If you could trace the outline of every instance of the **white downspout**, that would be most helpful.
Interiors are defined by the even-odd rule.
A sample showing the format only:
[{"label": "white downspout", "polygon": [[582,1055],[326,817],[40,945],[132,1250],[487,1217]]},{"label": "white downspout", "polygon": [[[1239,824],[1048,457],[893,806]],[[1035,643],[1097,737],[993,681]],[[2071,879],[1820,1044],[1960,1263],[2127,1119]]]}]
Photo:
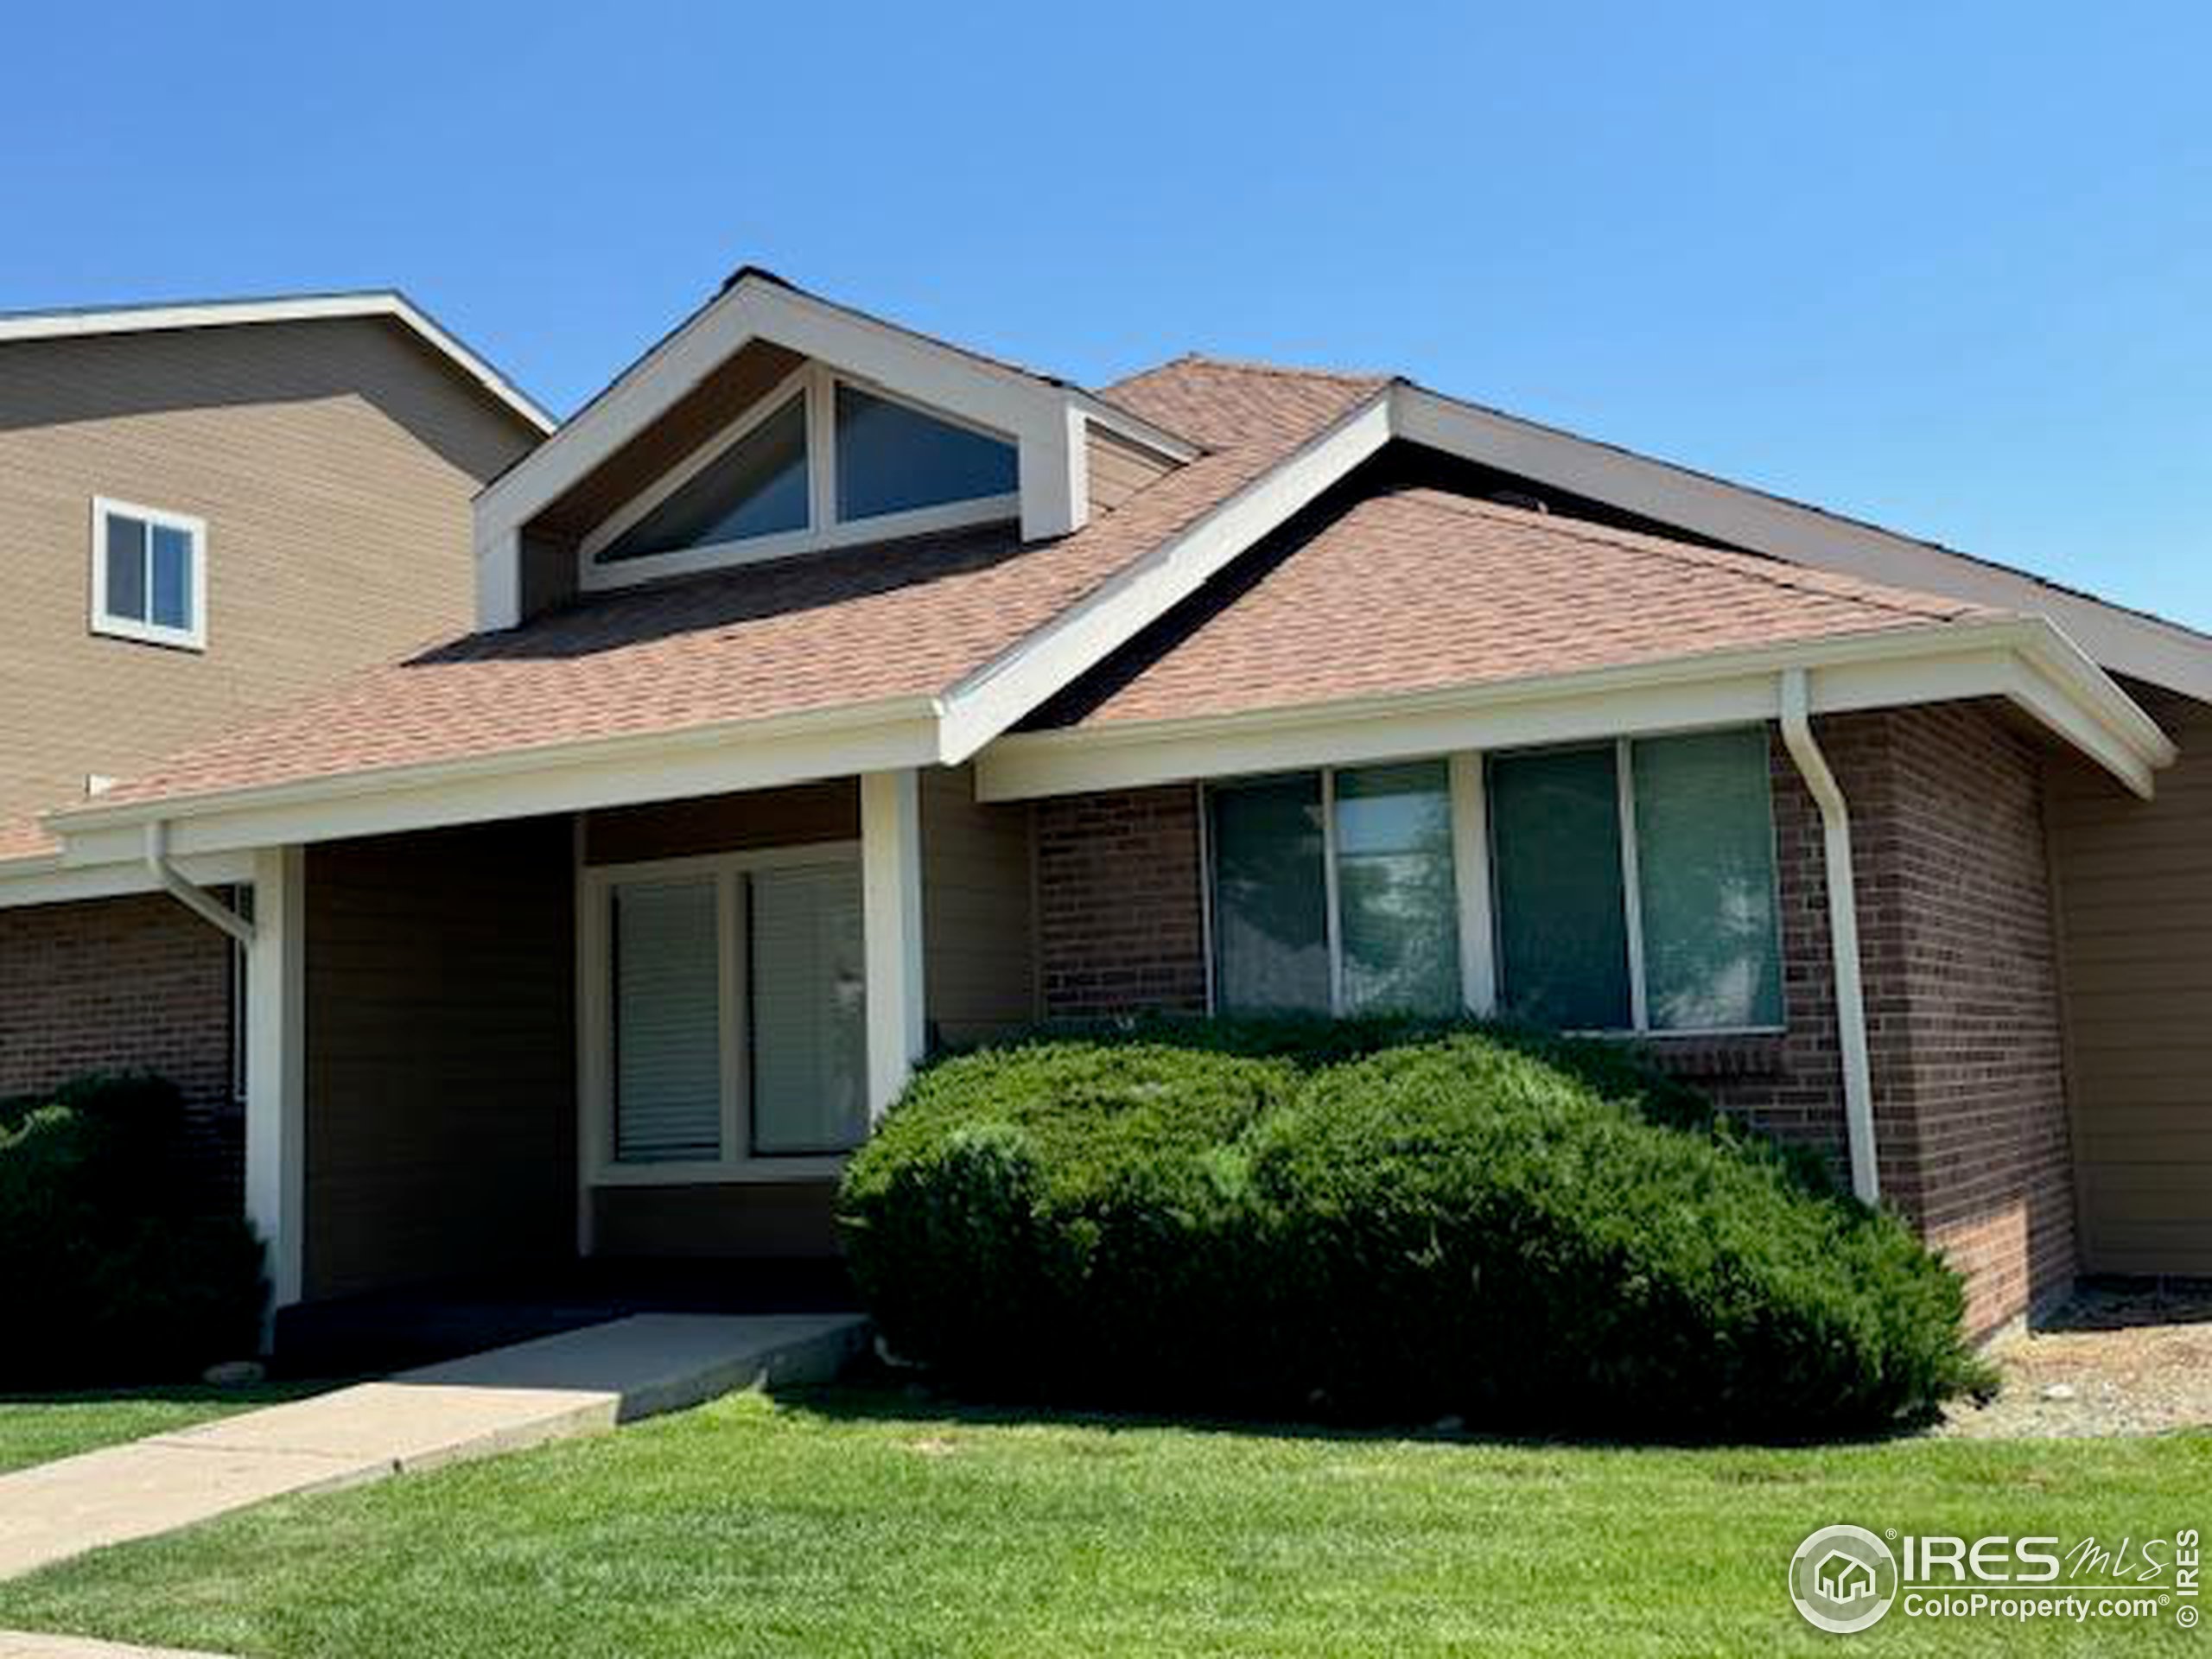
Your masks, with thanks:
[{"label": "white downspout", "polygon": [[1836,1014],[1842,1066],[1845,1111],[1853,1189],[1857,1197],[1871,1205],[1879,1200],[1878,1160],[1856,913],[1850,820],[1847,804],[1810,729],[1808,674],[1802,667],[1784,670],[1781,680],[1781,725],[1785,744],[1821,814]]},{"label": "white downspout", "polygon": [[167,851],[167,824],[158,821],[147,824],[145,838],[145,862],[156,882],[170,896],[250,950],[254,942],[255,925],[181,874],[170,861]]}]

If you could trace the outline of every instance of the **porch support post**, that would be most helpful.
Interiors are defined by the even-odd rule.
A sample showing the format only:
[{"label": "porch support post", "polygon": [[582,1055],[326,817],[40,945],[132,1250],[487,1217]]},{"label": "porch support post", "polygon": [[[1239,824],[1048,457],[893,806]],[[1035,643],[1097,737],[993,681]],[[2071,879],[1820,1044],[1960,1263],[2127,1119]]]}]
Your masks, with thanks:
[{"label": "porch support post", "polygon": [[253,868],[255,939],[247,953],[245,1006],[247,1092],[245,1116],[245,1204],[247,1215],[264,1239],[271,1293],[269,1313],[300,1300],[302,1293],[304,1221],[304,850],[295,846],[258,850]]},{"label": "porch support post", "polygon": [[871,1115],[880,1116],[899,1094],[925,1045],[918,778],[915,769],[862,773],[860,780],[868,1090]]}]

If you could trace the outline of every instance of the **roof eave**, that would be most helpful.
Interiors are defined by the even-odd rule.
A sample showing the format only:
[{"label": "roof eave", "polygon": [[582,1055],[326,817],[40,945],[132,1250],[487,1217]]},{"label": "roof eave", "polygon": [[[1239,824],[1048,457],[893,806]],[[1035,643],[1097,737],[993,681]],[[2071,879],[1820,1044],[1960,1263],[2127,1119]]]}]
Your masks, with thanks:
[{"label": "roof eave", "polygon": [[1815,713],[1994,696],[2007,699],[2141,796],[2151,794],[2152,773],[2176,758],[2172,744],[2123,690],[2044,619],[2001,617],[1908,626],[1777,646],[1699,653],[1573,673],[1192,716],[1120,721],[1001,736],[976,756],[979,798],[1008,800],[1328,764],[1349,764],[1773,719],[1779,710],[1779,674],[1794,667],[1809,671]]}]

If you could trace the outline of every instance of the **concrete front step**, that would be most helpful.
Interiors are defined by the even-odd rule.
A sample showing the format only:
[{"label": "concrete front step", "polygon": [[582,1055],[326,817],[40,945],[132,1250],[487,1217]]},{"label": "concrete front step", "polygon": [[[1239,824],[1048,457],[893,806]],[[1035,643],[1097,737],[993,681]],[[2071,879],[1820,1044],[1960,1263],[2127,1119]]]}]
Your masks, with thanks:
[{"label": "concrete front step", "polygon": [[618,1423],[686,1407],[743,1387],[828,1381],[864,1345],[867,1322],[851,1314],[732,1315],[642,1314],[536,1340],[0,1476],[0,1577],[12,1576],[93,1548],[173,1529],[277,1496],[323,1491],[613,1427]]}]

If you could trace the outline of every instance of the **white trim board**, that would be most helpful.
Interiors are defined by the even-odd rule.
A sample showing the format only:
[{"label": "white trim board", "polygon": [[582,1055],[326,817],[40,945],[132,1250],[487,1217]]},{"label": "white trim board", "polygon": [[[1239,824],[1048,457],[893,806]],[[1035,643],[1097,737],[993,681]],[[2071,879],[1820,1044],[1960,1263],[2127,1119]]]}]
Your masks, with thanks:
[{"label": "white trim board", "polygon": [[1497,468],[1754,552],[1897,586],[2047,617],[2102,666],[2212,702],[2212,638],[2150,615],[2062,588],[2028,574],[1600,442],[1454,399],[1416,385],[1400,384],[1392,390],[1394,433],[1407,442]]},{"label": "white trim board", "polygon": [[558,423],[548,411],[397,289],[382,289],[251,299],[137,305],[0,315],[0,343],[266,323],[385,317],[402,325],[540,433],[550,433]]}]

